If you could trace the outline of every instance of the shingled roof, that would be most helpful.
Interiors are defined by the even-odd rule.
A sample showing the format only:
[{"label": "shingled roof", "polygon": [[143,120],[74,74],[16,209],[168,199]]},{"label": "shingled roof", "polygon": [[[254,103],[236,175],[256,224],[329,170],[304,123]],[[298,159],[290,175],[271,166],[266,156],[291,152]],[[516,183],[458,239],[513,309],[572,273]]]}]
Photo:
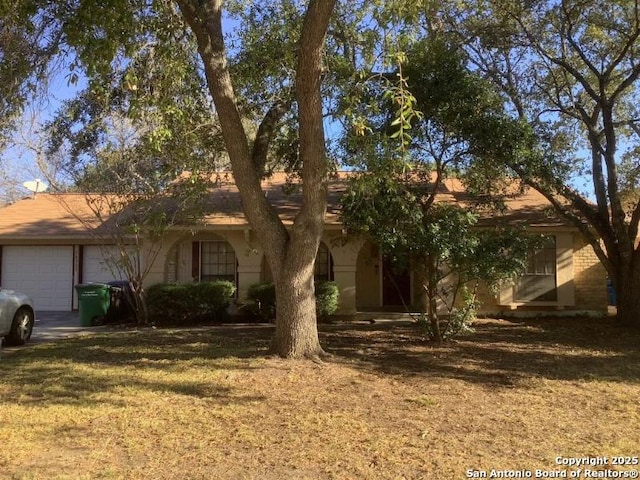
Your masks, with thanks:
[{"label": "shingled roof", "polygon": [[26,198],[0,209],[0,238],[32,239],[45,237],[50,238],[86,238],[90,237],[87,225],[97,226],[95,216],[88,206],[85,195],[81,194],[50,194],[40,193],[34,196]]},{"label": "shingled roof", "polygon": [[[0,209],[0,239],[16,239],[55,238],[66,239],[91,237],[88,227],[97,228],[98,224],[84,194],[39,193],[34,197],[24,199]],[[524,225],[536,227],[568,227],[569,223],[556,215],[549,215],[549,203],[539,192],[530,189],[507,200],[505,211],[498,213],[487,212],[481,216],[481,224],[500,222],[512,225]],[[213,187],[204,207],[205,214],[202,224],[219,227],[240,227],[248,225],[243,212],[239,193],[231,174],[223,172],[216,175],[213,180]],[[299,186],[282,172],[276,172],[262,183],[265,194],[285,224],[291,224],[300,208],[301,196]],[[340,226],[340,197],[346,189],[346,179],[352,174],[342,171],[329,181],[328,207],[324,224]],[[438,196],[438,201],[468,205],[471,201],[459,179],[446,179]]]}]

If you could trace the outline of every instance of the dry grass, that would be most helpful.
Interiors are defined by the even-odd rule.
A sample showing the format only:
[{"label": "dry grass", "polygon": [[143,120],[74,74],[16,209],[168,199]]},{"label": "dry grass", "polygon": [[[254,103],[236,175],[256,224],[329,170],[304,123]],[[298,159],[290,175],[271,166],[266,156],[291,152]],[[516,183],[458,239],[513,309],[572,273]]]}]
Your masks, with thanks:
[{"label": "dry grass", "polygon": [[265,357],[271,327],[246,326],[185,331],[157,330],[113,333],[46,344],[3,355],[0,361],[0,479],[464,479],[466,469],[554,469],[556,456],[640,455],[640,333],[616,329],[608,320],[555,320],[515,321],[481,320],[474,333],[442,346],[426,345],[412,325],[387,324],[322,327],[322,343],[335,359],[325,364]]}]

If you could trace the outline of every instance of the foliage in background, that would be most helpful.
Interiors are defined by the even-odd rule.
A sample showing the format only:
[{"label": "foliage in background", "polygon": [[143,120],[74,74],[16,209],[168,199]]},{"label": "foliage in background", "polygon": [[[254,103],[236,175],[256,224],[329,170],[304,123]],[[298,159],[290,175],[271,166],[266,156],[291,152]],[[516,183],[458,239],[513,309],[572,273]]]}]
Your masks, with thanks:
[{"label": "foliage in background", "polygon": [[61,155],[65,158],[60,167],[64,178],[73,183],[75,189],[82,191],[117,193],[135,193],[153,194],[162,191],[186,170],[206,181],[206,175],[225,166],[227,162],[217,119],[211,112],[211,99],[204,88],[203,79],[197,67],[195,46],[184,26],[170,16],[170,9],[161,16],[144,16],[142,20],[150,33],[146,36],[134,39],[127,47],[130,60],[121,59],[103,73],[100,69],[89,77],[87,86],[74,98],[65,102],[45,128],[48,141],[47,153],[51,159]]},{"label": "foliage in background", "polygon": [[316,304],[316,309],[319,322],[326,320],[338,310],[340,292],[339,285],[333,281],[325,281],[321,282],[316,282],[315,286]]},{"label": "foliage in background", "polygon": [[640,197],[627,194],[639,189],[640,103],[640,5],[635,0],[611,0],[510,2],[501,0],[461,2],[448,11],[442,10],[437,17],[453,35],[469,67],[491,83],[500,94],[510,118],[525,125],[532,135],[532,146],[526,154],[512,159],[503,158],[504,163],[528,185],[545,195],[557,211],[570,220],[588,240],[621,294],[618,298],[617,318],[623,325],[640,326],[640,251],[637,246],[640,217]]},{"label": "foliage in background", "polygon": [[276,304],[275,285],[271,282],[265,282],[254,283],[248,288],[246,302],[242,305],[242,309],[251,315],[266,322],[270,322],[275,319],[276,309]]},{"label": "foliage in background", "polygon": [[36,7],[33,2],[18,0],[14,2],[0,2],[0,154],[11,135],[23,109],[46,89],[48,78],[54,68],[49,62],[58,54],[59,44],[61,40],[61,32],[54,27],[55,20],[45,15],[38,18],[34,17]]},{"label": "foliage in background", "polygon": [[512,279],[526,269],[526,253],[534,240],[522,229],[489,226],[479,227],[477,215],[459,205],[447,203],[424,204],[424,190],[430,187],[424,180],[402,179],[388,175],[382,176],[373,172],[359,177],[353,181],[350,191],[343,199],[343,219],[351,232],[365,236],[379,246],[384,255],[393,257],[397,263],[404,261],[406,266],[412,268],[422,289],[420,310],[428,323],[428,337],[440,341],[461,331],[474,316],[478,306],[477,291],[480,281],[495,289],[503,282]]},{"label": "foliage in background", "polygon": [[175,284],[157,284],[150,287],[147,291],[147,300],[149,307],[149,320],[157,325],[172,325],[191,324],[203,321],[223,321],[227,319],[226,309],[229,305],[235,293],[235,286],[230,281],[216,281],[210,282]]},{"label": "foliage in background", "polygon": [[[477,307],[476,292],[479,281],[495,285],[524,271],[526,254],[530,241],[523,231],[496,227],[479,229],[474,227],[479,218],[473,210],[501,207],[508,194],[519,193],[510,184],[509,173],[500,159],[515,156],[525,147],[526,130],[509,121],[502,108],[499,98],[487,83],[464,67],[463,60],[448,36],[435,32],[431,38],[412,43],[397,69],[402,95],[388,95],[387,84],[374,85],[368,90],[370,95],[381,100],[372,110],[366,102],[360,106],[361,115],[367,119],[368,134],[356,133],[346,138],[346,148],[353,153],[352,162],[362,172],[350,180],[349,190],[343,198],[342,217],[351,232],[364,235],[380,247],[384,254],[406,262],[414,271],[423,290],[421,310],[428,319],[430,337],[437,341],[458,332],[474,314]],[[446,180],[449,176],[458,178],[471,194],[482,188],[483,196],[459,198],[447,191]],[[447,320],[441,325],[439,311],[445,312]],[[465,205],[452,203],[465,200]]]}]

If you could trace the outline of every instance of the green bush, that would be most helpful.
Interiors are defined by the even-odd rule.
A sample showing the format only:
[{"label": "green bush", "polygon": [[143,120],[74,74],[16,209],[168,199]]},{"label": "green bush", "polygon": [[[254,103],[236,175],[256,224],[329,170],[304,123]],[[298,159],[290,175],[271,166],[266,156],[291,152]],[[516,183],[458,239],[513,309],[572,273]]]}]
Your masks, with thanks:
[{"label": "green bush", "polygon": [[[265,321],[274,321],[276,313],[275,288],[273,282],[260,282],[250,286],[247,295],[247,301],[243,308],[253,316]],[[335,282],[325,281],[323,282],[317,282],[315,286],[316,300],[316,313],[319,321],[325,320],[337,311],[339,298],[339,285]]]},{"label": "green bush", "polygon": [[151,287],[147,290],[147,300],[149,311],[149,318],[152,323],[172,325],[205,321],[219,321],[226,318],[226,310],[235,292],[235,287],[232,282],[224,281],[181,284],[158,284]]},{"label": "green bush", "polygon": [[186,284],[157,284],[150,287],[146,290],[146,297],[149,313],[149,321],[159,323],[167,319],[174,319],[178,323],[183,321],[189,308],[184,305],[187,304],[187,288]]},{"label": "green bush", "polygon": [[317,282],[315,286],[316,302],[316,311],[318,320],[325,320],[336,312],[338,308],[340,291],[337,283],[332,281]]},{"label": "green bush", "polygon": [[262,321],[273,321],[275,318],[275,285],[271,282],[259,282],[250,286],[247,293],[247,301],[243,308],[254,317],[259,317]]}]

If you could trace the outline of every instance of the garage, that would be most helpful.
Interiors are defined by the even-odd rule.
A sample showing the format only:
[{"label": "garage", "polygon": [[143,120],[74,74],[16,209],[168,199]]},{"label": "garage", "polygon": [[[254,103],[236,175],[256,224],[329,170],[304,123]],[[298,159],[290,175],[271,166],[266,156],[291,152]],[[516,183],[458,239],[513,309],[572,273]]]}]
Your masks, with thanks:
[{"label": "garage", "polygon": [[73,287],[73,246],[2,246],[2,266],[1,275],[2,287],[22,292],[30,296],[34,302],[36,310],[67,311],[72,309]]},{"label": "garage", "polygon": [[101,246],[82,246],[82,283],[101,282],[126,279],[126,275],[120,271],[118,267],[112,259],[117,259],[119,255],[117,247],[111,246],[99,247]]}]

